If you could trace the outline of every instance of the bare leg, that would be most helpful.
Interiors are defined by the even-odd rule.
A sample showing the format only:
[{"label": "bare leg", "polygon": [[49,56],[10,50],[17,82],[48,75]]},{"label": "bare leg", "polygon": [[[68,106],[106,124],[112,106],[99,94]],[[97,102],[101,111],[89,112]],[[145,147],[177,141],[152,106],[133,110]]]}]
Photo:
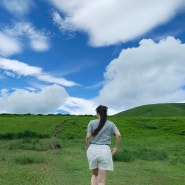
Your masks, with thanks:
[{"label": "bare leg", "polygon": [[92,185],[98,185],[98,168],[92,170],[91,184]]},{"label": "bare leg", "polygon": [[106,170],[104,170],[98,169],[98,185],[105,185],[106,177]]}]

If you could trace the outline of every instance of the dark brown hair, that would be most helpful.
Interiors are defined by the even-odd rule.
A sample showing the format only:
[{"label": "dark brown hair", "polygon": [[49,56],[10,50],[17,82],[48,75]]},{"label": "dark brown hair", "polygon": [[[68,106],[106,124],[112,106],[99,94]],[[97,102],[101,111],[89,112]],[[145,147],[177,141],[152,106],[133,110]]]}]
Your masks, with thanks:
[{"label": "dark brown hair", "polygon": [[100,105],[96,108],[97,115],[98,113],[100,115],[100,119],[98,127],[93,131],[92,135],[95,136],[96,136],[103,127],[107,119],[107,110],[108,108],[106,106]]}]

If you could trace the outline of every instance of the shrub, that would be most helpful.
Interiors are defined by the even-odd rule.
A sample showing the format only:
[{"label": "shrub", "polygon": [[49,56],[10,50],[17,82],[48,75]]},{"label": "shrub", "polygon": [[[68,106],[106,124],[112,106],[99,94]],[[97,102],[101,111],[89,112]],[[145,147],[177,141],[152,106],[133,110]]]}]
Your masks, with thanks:
[{"label": "shrub", "polygon": [[114,154],[116,155],[113,156],[113,160],[116,161],[126,162],[130,162],[135,160],[135,157],[134,152],[126,150],[122,151],[120,151]]},{"label": "shrub", "polygon": [[136,153],[138,159],[139,158],[145,160],[153,161],[154,160],[163,160],[167,158],[168,157],[166,152],[165,151],[152,149],[142,148],[143,149],[139,149]]},{"label": "shrub", "polygon": [[150,149],[143,148],[141,149],[130,151],[128,150],[120,151],[113,156],[113,160],[115,161],[130,162],[134,161],[135,159],[139,159],[151,161],[158,160],[165,160],[168,156],[166,152],[165,151]]},{"label": "shrub", "polygon": [[182,131],[180,134],[180,135],[185,136],[185,131]]},{"label": "shrub", "polygon": [[2,134],[0,135],[0,139],[4,139],[11,140],[16,138],[16,134],[12,133],[5,133],[7,134]]},{"label": "shrub", "polygon": [[23,131],[25,132],[12,133],[0,134],[0,139],[4,139],[11,140],[15,139],[28,138],[47,138],[50,136],[47,134],[39,134],[35,132],[27,130]]}]

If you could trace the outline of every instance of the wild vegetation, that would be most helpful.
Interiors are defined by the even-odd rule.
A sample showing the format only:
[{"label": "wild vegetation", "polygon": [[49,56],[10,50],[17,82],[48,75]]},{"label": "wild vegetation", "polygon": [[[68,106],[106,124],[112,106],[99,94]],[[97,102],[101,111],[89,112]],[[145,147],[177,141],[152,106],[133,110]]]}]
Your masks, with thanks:
[{"label": "wild vegetation", "polygon": [[[84,116],[60,115],[20,115],[4,114],[0,116],[0,184],[5,185],[85,185],[90,184],[90,179],[91,173],[88,169],[85,148],[84,150],[85,142],[86,128],[89,121],[95,117],[90,115]],[[115,115],[108,118],[114,121],[119,128],[122,135],[122,140],[119,152],[114,157],[114,166],[115,170],[112,172],[108,172],[107,180],[107,184],[128,185],[156,185],[160,184],[169,185],[184,185],[185,179],[184,170],[185,172],[185,117],[181,116],[161,117],[152,117],[127,116]],[[115,146],[115,139],[113,136],[112,145]]]}]

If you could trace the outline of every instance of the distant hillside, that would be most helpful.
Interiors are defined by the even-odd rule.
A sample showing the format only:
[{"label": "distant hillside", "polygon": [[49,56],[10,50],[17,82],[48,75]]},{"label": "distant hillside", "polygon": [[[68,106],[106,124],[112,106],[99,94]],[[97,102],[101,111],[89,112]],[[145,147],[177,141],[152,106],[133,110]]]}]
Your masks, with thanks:
[{"label": "distant hillside", "polygon": [[123,116],[127,117],[136,116],[153,117],[163,117],[180,116],[185,116],[185,103],[167,103],[163,104],[155,104],[145,105],[137,107],[121,112],[115,115],[118,116]]}]

